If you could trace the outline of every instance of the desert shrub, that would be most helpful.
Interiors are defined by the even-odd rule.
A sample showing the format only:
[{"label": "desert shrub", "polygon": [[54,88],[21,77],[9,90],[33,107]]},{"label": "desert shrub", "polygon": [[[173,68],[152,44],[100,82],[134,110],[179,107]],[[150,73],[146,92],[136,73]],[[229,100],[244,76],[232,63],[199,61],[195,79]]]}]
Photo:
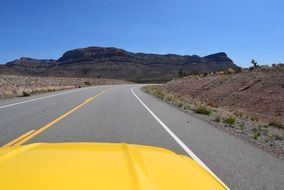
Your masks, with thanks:
[{"label": "desert shrub", "polygon": [[91,82],[89,81],[85,81],[84,84],[88,86],[92,85],[91,84]]},{"label": "desert shrub", "polygon": [[279,128],[284,128],[284,125],[282,123],[275,121],[273,121],[269,123],[269,126],[271,126]]},{"label": "desert shrub", "polygon": [[164,98],[164,100],[168,101],[172,101],[174,99],[173,96],[169,95],[165,95]]},{"label": "desert shrub", "polygon": [[178,73],[178,77],[181,78],[186,76],[187,75],[183,70],[183,68],[179,68]]},{"label": "desert shrub", "polygon": [[191,71],[189,74],[189,75],[194,76],[200,75],[199,74],[199,72],[195,71]]},{"label": "desert shrub", "polygon": [[182,108],[185,110],[189,110],[191,108],[190,104],[186,103],[183,103]]},{"label": "desert shrub", "polygon": [[0,93],[0,97],[4,98],[5,97],[11,97],[15,94],[11,91],[4,91],[1,95],[1,91]]},{"label": "desert shrub", "polygon": [[243,117],[243,113],[238,111],[234,112],[234,114],[238,117]]},{"label": "desert shrub", "polygon": [[244,130],[246,128],[244,124],[243,123],[238,127],[242,130]]},{"label": "desert shrub", "polygon": [[56,90],[57,89],[51,87],[47,89],[48,92],[52,92]]},{"label": "desert shrub", "polygon": [[249,118],[253,121],[257,122],[258,120],[258,118],[254,117]]},{"label": "desert shrub", "polygon": [[165,95],[164,93],[158,90],[154,90],[153,92],[152,90],[152,94],[157,97],[161,99],[164,99]]},{"label": "desert shrub", "polygon": [[221,121],[221,117],[219,116],[218,116],[213,120],[216,122],[220,122]]},{"label": "desert shrub", "polygon": [[146,86],[142,88],[144,91],[158,98],[163,99],[164,99],[165,95],[164,92],[161,92],[163,91],[154,86]]},{"label": "desert shrub", "polygon": [[270,134],[268,134],[265,139],[266,144],[267,143],[272,141],[272,135]]},{"label": "desert shrub", "polygon": [[224,122],[230,125],[230,126],[234,125],[236,121],[235,117],[231,116],[230,116],[226,118],[225,118]]},{"label": "desert shrub", "polygon": [[253,133],[257,131],[258,129],[255,127],[250,130],[253,132]]},{"label": "desert shrub", "polygon": [[25,91],[23,91],[23,97],[26,97],[31,95],[29,92]]},{"label": "desert shrub", "polygon": [[253,133],[253,138],[256,139],[260,136],[260,132],[261,131],[257,130]]},{"label": "desert shrub", "polygon": [[257,68],[258,66],[257,62],[253,59],[251,61],[252,65],[253,63],[253,68]]},{"label": "desert shrub", "polygon": [[199,114],[210,115],[211,111],[205,106],[198,106],[194,111],[194,112]]},{"label": "desert shrub", "polygon": [[273,135],[273,136],[275,140],[283,140],[283,139],[280,135],[276,134]]},{"label": "desert shrub", "polygon": [[253,136],[251,136],[255,139],[257,139],[260,135],[260,129],[259,129],[255,127],[250,130],[253,132]]},{"label": "desert shrub", "polygon": [[215,102],[209,101],[207,104],[207,106],[214,107],[212,108],[217,108],[218,106]]},{"label": "desert shrub", "polygon": [[183,105],[184,104],[180,101],[176,102],[176,104],[178,107],[182,107]]}]

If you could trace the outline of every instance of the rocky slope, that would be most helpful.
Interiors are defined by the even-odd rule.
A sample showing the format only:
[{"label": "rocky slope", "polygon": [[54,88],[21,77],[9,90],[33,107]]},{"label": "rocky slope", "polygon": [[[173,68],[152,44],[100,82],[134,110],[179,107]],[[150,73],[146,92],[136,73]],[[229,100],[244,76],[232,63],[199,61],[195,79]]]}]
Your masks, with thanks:
[{"label": "rocky slope", "polygon": [[232,112],[240,114],[242,113],[254,119],[267,122],[276,121],[284,123],[284,66],[280,65],[274,67],[265,69],[245,70],[239,73],[225,74],[215,74],[204,76],[190,76],[180,79],[171,81],[161,87],[168,92],[173,92],[189,100],[197,100],[216,107],[220,107]]},{"label": "rocky slope", "polygon": [[253,143],[269,152],[284,159],[284,67],[283,63],[270,67],[261,67],[254,69],[245,69],[237,73],[223,72],[213,73],[208,75],[188,76],[180,79],[176,79],[162,85],[152,85],[144,87],[145,91],[153,95],[177,106],[187,112],[200,116],[211,124],[229,133]]},{"label": "rocky slope", "polygon": [[218,53],[202,57],[195,55],[191,56],[187,55],[182,56],[173,54],[161,55],[156,54],[134,53],[128,52],[124,50],[115,48],[90,47],[88,48],[84,48],[71,50],[64,53],[62,57],[57,60],[39,60],[25,57],[8,63],[0,67],[0,74],[13,74],[43,76],[56,76],[73,77],[110,78],[128,80],[141,82],[154,81],[165,81],[177,77],[178,70],[183,69],[183,71],[187,73],[196,72],[209,72],[222,70],[230,68],[239,69],[225,53]]}]

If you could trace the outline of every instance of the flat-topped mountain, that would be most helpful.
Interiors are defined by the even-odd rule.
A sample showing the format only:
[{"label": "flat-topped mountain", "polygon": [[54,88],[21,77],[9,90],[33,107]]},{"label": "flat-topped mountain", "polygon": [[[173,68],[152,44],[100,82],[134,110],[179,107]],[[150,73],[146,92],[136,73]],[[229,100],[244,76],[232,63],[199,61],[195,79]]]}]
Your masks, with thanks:
[{"label": "flat-topped mountain", "polygon": [[127,80],[144,82],[149,81],[162,81],[169,80],[177,76],[178,71],[182,68],[183,71],[188,73],[192,72],[196,73],[217,71],[231,68],[235,69],[238,68],[226,54],[222,52],[202,57],[195,55],[181,55],[171,54],[161,55],[157,54],[135,53],[129,52],[122,49],[115,48],[91,47],[83,48],[71,50],[66,52],[57,60],[46,59],[42,60],[23,57],[17,60],[12,61],[0,66],[0,74],[14,74],[25,75],[44,76],[67,77],[96,77],[120,79]]}]

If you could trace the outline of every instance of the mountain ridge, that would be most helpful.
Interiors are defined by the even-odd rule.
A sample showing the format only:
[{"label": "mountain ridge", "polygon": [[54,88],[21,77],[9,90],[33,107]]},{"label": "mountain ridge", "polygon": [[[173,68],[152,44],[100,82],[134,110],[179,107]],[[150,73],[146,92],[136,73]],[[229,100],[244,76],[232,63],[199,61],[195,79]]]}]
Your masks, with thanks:
[{"label": "mountain ridge", "polygon": [[9,62],[4,65],[0,66],[0,74],[8,74],[10,73],[22,75],[44,76],[65,77],[79,77],[110,78],[134,81],[142,82],[145,81],[166,81],[176,77],[179,69],[183,69],[183,71],[189,73],[193,72],[202,73],[207,73],[231,68],[234,69],[240,68],[223,52],[208,55],[203,57],[196,55],[161,54],[141,53],[143,52],[136,53],[130,52],[123,49],[111,47],[103,47],[93,46],[91,47],[74,49],[67,51],[58,59],[36,59],[27,57],[23,57]]}]

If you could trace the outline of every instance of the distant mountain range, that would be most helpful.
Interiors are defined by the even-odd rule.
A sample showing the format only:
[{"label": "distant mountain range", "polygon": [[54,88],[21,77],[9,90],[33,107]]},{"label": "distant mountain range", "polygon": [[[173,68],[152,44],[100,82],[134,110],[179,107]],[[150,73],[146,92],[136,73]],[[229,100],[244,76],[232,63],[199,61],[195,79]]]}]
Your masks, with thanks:
[{"label": "distant mountain range", "polygon": [[187,73],[205,73],[222,70],[230,68],[234,69],[238,69],[239,67],[235,65],[231,59],[223,52],[202,57],[195,55],[190,56],[186,55],[167,54],[165,55],[140,53],[133,53],[117,48],[90,47],[86,48],[83,48],[71,50],[64,53],[62,57],[57,60],[47,59],[42,60],[24,57],[7,63],[4,65],[0,65],[0,74],[26,75],[41,76],[70,77],[82,77],[109,78],[120,79],[139,82],[156,81],[165,81],[176,77],[179,70],[181,69]]}]

